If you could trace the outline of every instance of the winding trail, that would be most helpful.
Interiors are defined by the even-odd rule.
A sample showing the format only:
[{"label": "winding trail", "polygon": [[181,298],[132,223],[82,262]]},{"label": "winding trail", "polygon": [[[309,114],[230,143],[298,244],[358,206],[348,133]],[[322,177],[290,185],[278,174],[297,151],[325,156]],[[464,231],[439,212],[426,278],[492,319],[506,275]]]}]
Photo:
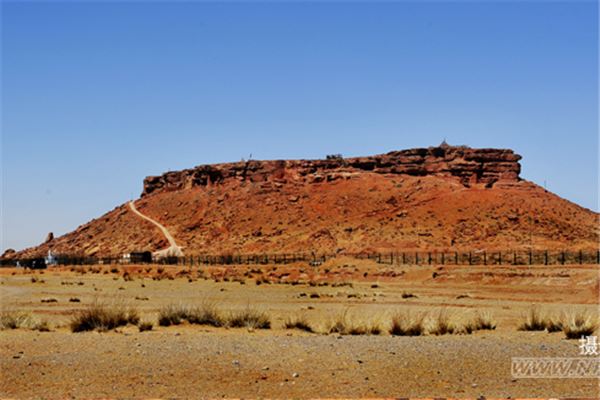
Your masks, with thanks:
[{"label": "winding trail", "polygon": [[182,247],[177,245],[175,240],[171,234],[168,229],[158,222],[145,215],[138,211],[133,200],[128,203],[130,208],[135,214],[144,219],[150,222],[159,228],[169,243],[169,247],[165,249],[154,252],[153,255],[160,258],[160,257],[173,256],[182,257],[183,255]]}]

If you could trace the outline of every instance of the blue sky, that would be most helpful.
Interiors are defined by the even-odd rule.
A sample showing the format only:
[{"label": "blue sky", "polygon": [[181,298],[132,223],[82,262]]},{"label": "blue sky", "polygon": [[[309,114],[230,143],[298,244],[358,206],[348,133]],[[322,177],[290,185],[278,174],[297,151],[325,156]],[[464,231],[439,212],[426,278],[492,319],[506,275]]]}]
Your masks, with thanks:
[{"label": "blue sky", "polygon": [[61,235],[139,195],[144,177],[200,164],[239,160],[253,154],[254,159],[321,158],[327,154],[366,155],[399,149],[437,145],[445,138],[451,144],[511,148],[523,155],[521,175],[582,206],[598,210],[598,10],[596,2],[479,2],[310,2],[204,3],[200,2],[2,3],[2,249],[26,247],[40,243],[49,231]]}]

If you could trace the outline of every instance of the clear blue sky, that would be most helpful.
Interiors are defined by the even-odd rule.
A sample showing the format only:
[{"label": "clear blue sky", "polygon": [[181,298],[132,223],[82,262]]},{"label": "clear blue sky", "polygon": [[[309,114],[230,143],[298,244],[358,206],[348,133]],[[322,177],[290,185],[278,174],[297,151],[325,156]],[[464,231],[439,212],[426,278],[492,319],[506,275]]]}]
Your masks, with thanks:
[{"label": "clear blue sky", "polygon": [[49,230],[61,235],[140,194],[143,177],[201,164],[240,160],[252,153],[254,159],[321,158],[327,154],[366,155],[398,149],[438,145],[445,137],[450,144],[511,148],[524,156],[522,177],[547,186],[552,192],[584,206],[598,211],[598,7],[596,2],[472,2],[320,3],[263,3],[139,2],[76,3],[2,2],[2,250],[39,244]]}]

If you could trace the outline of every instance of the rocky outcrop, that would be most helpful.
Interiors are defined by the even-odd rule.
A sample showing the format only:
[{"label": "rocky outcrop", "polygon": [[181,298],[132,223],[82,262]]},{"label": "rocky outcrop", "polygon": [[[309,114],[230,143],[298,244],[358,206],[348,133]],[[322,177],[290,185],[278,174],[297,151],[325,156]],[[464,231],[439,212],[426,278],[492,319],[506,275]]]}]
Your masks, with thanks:
[{"label": "rocky outcrop", "polygon": [[0,259],[8,259],[12,257],[16,254],[16,251],[14,249],[10,248],[9,248],[5,250],[0,257]]},{"label": "rocky outcrop", "polygon": [[162,191],[174,191],[193,187],[219,184],[227,180],[258,182],[269,181],[283,183],[298,181],[306,183],[316,183],[351,177],[356,173],[365,172],[384,174],[403,174],[415,176],[433,175],[455,177],[465,186],[481,184],[491,188],[497,181],[519,181],[521,156],[508,149],[475,149],[464,146],[449,146],[444,143],[437,147],[421,148],[399,151],[394,151],[384,154],[364,157],[346,158],[339,156],[329,156],[324,160],[297,160],[247,161],[209,165],[203,165],[193,168],[145,178],[142,196]]},{"label": "rocky outcrop", "polygon": [[54,240],[54,236],[53,232],[49,232],[47,235],[45,240],[44,243],[48,243]]}]

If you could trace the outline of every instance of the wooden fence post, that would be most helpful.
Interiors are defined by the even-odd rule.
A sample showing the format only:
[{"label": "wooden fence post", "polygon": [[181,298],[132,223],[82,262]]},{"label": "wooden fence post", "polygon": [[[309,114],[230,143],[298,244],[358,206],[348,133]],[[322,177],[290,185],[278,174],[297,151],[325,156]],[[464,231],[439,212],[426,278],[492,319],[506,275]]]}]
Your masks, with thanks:
[{"label": "wooden fence post", "polygon": [[443,251],[441,254],[441,262],[443,266],[445,263],[445,254]]},{"label": "wooden fence post", "polygon": [[582,250],[580,250],[579,253],[579,264],[582,265],[583,263],[583,257]]},{"label": "wooden fence post", "polygon": [[487,258],[486,251],[483,252],[484,265],[487,265]]}]

